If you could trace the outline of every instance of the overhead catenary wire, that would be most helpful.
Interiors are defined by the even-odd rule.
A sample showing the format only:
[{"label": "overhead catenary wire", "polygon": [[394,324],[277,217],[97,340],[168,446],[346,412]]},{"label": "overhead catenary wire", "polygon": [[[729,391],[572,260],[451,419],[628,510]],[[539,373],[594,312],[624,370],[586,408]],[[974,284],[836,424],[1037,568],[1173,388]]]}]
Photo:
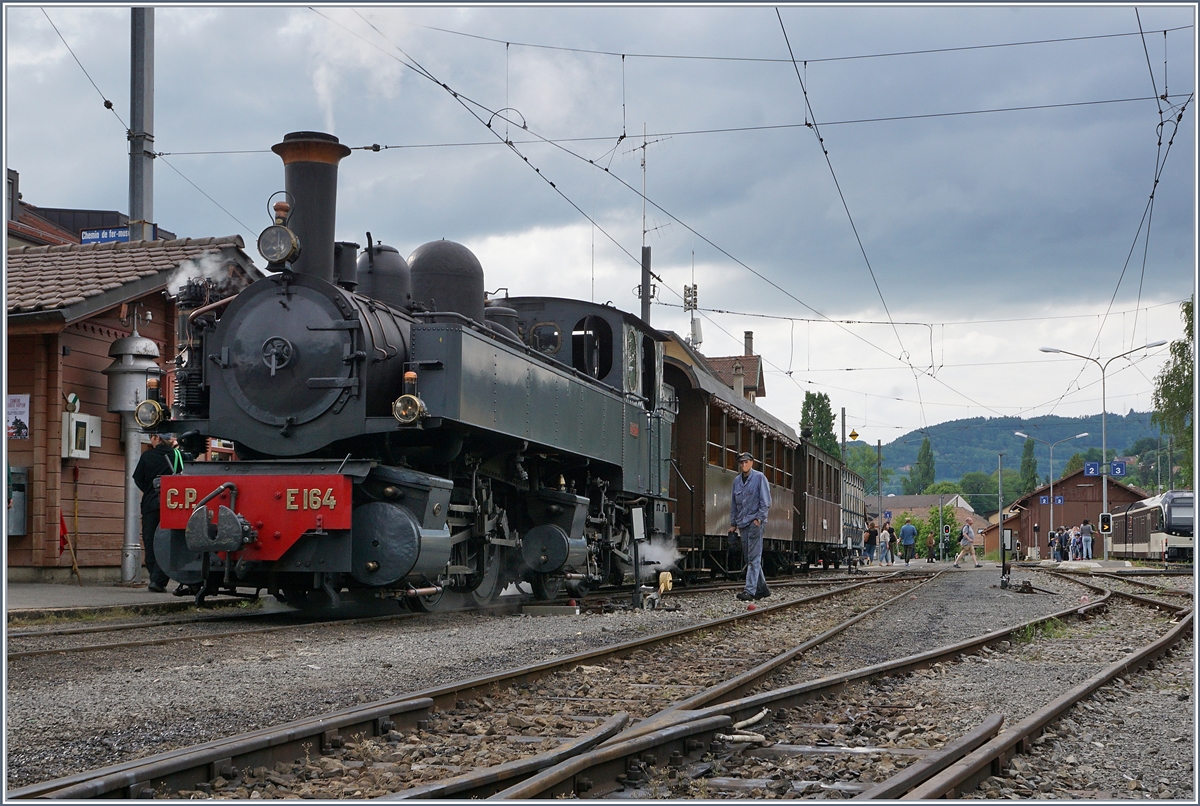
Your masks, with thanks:
[{"label": "overhead catenary wire", "polygon": [[[780,63],[787,64],[790,60],[781,58],[641,53],[633,53],[584,48],[509,41],[445,28],[414,23],[404,23],[412,26],[467,38],[537,49],[598,55],[648,59]],[[1139,36],[1138,32],[1116,33],[973,45],[827,57],[808,57],[803,61],[817,63],[900,57],[1003,48],[1098,40],[1124,37]],[[1192,29],[1191,25],[1163,29],[1163,33]]]},{"label": "overhead catenary wire", "polygon": [[44,8],[40,9],[85,76],[100,96],[106,109],[110,110],[128,133],[129,127],[117,112],[112,101],[107,98],[92,78],[76,54]]},{"label": "overhead catenary wire", "polygon": [[[802,94],[806,114],[811,120],[809,125],[816,137],[860,251],[887,318],[890,323],[893,318],[862,240],[838,178],[819,128],[815,112],[812,108],[810,98],[794,54],[780,10],[777,6],[775,10]],[[920,399],[920,373],[909,360],[909,355],[897,328],[893,323],[892,330],[901,350],[897,358],[912,368],[915,388]],[[926,421],[923,405],[921,411],[922,422]],[[931,371],[934,364],[931,359]]]},{"label": "overhead catenary wire", "polygon": [[[116,111],[112,102],[107,99],[91,77],[87,70],[66,41],[57,27],[44,8],[41,10],[88,80],[96,90],[103,100],[105,108],[111,110],[124,129],[128,138],[132,134],[128,126]],[[245,224],[166,159],[162,159],[164,163],[196,190],[241,226],[249,237],[250,242],[254,240],[253,230]],[[152,156],[157,159],[165,155],[152,151]]]},{"label": "overhead catenary wire", "polygon": [[[821,125],[827,128],[833,126],[888,122],[895,122],[989,114],[1045,110],[1151,101],[1157,100],[1154,95],[1125,98],[1028,105],[983,109],[825,121]],[[662,138],[727,134],[809,128],[809,122],[793,123],[652,132],[647,132],[647,137]],[[507,146],[506,143],[493,140],[410,143],[402,144],[378,144],[351,146],[351,150],[373,151]],[[575,137],[543,137],[511,140],[515,145],[605,142],[625,139],[624,130],[621,135],[598,135]],[[232,149],[220,150],[153,152],[157,156],[179,156],[270,153],[270,149]]]},{"label": "overhead catenary wire", "polygon": [[[676,216],[651,199],[647,201],[679,223],[709,245],[752,273],[759,277],[789,297],[795,300],[819,316],[826,316],[805,303],[786,290],[771,281],[736,258],[688,225]],[[478,114],[471,110],[472,105],[482,110],[487,110],[486,106],[453,89],[439,81],[421,67],[400,59],[396,59],[424,77],[436,83],[446,91],[478,120],[482,121]],[[546,177],[541,175],[541,171],[531,164],[527,157],[514,148],[513,150],[534,170],[538,173],[540,177],[552,187],[573,207],[582,215],[590,221],[591,219],[562,191]],[[535,132],[531,132],[542,141],[554,146],[577,159],[583,160],[595,166],[595,161],[582,156],[560,145],[553,143]],[[374,43],[370,42],[340,23],[323,14],[317,13],[323,18],[375,48],[385,52]],[[954,391],[980,409],[991,411],[996,411],[982,404],[963,393],[953,389],[943,381],[939,381],[940,384]],[[638,262],[630,253],[628,249],[619,244],[607,231],[597,225],[598,229],[623,252],[630,258],[631,262]],[[413,58],[380,32],[376,26],[363,18],[369,25],[393,47],[401,53],[407,59]],[[622,178],[606,170],[609,175],[636,194],[639,192]],[[720,330],[728,336],[736,343],[738,341],[709,317],[704,316]],[[874,349],[878,349],[886,354],[891,355],[871,342],[864,339],[861,339]],[[675,296],[683,298],[677,290],[663,283]],[[661,277],[652,272],[653,278],[662,282]],[[914,377],[920,371],[913,367]],[[860,338],[856,334],[850,333],[853,337]],[[512,148],[512,144],[505,144]],[[386,54],[395,59],[391,54]],[[372,149],[378,151],[378,147]]]}]

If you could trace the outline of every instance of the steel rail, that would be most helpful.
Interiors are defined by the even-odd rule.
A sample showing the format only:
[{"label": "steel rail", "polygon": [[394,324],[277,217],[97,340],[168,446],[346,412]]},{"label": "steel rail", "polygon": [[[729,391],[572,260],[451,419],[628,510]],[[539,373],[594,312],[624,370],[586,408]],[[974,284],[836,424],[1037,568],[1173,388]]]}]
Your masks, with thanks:
[{"label": "steel rail", "polygon": [[[384,735],[397,724],[412,726],[432,710],[448,710],[461,701],[483,696],[501,687],[530,682],[557,671],[600,660],[618,658],[693,633],[767,615],[847,593],[877,583],[879,579],[863,581],[797,599],[589,651],[414,692],[397,698],[342,710],[154,756],[34,784],[6,793],[13,799],[36,797],[81,799],[115,795],[123,798],[162,785],[178,789],[192,787],[197,780],[210,781],[222,769],[254,767],[285,760],[290,762],[304,755],[302,745],[319,746],[322,752],[343,742],[340,734],[357,732],[372,736]],[[293,755],[275,750],[286,746]]]},{"label": "steel rail", "polygon": [[897,774],[861,792],[853,800],[865,800],[895,799],[936,775],[995,737],[998,733],[1004,721],[1003,714],[992,714],[975,728],[921,760],[905,768]]},{"label": "steel rail", "polygon": [[166,618],[149,620],[144,622],[121,622],[110,624],[70,627],[42,630],[8,631],[6,637],[10,639],[52,637],[109,632],[165,626],[173,626],[227,621],[231,622],[254,618],[268,618],[295,614],[293,611],[274,611],[231,614],[210,614],[194,618]]},{"label": "steel rail", "polygon": [[1120,575],[1109,573],[1097,573],[1096,576],[1120,581],[1124,583],[1152,589],[1157,593],[1167,595],[1176,595],[1188,597],[1193,597],[1193,592],[1190,590],[1165,586],[1130,578],[1126,578]]},{"label": "steel rail", "polygon": [[1177,625],[1157,640],[1107,667],[1026,718],[944,771],[904,795],[902,800],[924,800],[956,797],[960,794],[974,789],[989,776],[1000,773],[1014,755],[1027,752],[1033,740],[1077,703],[1114,679],[1153,661],[1191,633],[1194,615],[1189,611]]},{"label": "steel rail", "polygon": [[183,642],[190,640],[205,640],[227,638],[235,636],[259,634],[334,624],[338,625],[413,618],[419,614],[413,613],[390,614],[390,615],[339,620],[312,621],[302,623],[270,626],[193,635],[177,635],[127,641],[31,650],[7,651],[8,660],[57,654],[65,654],[109,650]]},{"label": "steel rail", "polygon": [[[596,782],[583,773],[595,775],[606,783],[619,781],[644,765],[650,767],[657,766],[658,753],[666,752],[676,766],[685,756],[693,756],[707,745],[718,732],[726,730],[733,724],[728,716],[713,716],[694,721],[662,727],[650,733],[612,745],[603,746],[560,763],[492,796],[488,800],[515,800],[582,795],[597,787]],[[596,794],[604,794],[606,788],[600,788]]]},{"label": "steel rail", "polygon": [[441,799],[453,796],[465,799],[479,799],[495,794],[507,781],[520,780],[589,750],[616,733],[628,722],[629,716],[626,712],[619,712],[606,720],[601,726],[579,737],[574,738],[547,753],[530,756],[475,770],[461,775],[405,790],[375,800]]}]

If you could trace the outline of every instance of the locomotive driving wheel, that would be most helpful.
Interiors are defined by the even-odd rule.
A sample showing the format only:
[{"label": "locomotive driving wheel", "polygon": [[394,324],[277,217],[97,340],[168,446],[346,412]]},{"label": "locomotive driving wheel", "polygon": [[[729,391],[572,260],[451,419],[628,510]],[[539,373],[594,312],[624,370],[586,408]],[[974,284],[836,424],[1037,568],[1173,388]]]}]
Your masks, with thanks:
[{"label": "locomotive driving wheel", "polygon": [[501,571],[504,564],[504,558],[500,547],[493,545],[488,545],[484,550],[484,568],[479,583],[471,593],[472,597],[477,605],[482,606],[489,604],[498,596],[505,586]]}]

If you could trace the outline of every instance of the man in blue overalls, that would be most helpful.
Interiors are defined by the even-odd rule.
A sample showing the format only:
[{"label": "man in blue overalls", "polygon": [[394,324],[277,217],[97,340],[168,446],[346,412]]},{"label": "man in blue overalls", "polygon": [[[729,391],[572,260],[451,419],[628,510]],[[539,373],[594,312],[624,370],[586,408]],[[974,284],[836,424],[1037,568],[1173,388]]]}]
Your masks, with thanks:
[{"label": "man in blue overalls", "polygon": [[736,595],[738,599],[745,601],[765,598],[770,595],[762,568],[763,530],[771,503],[771,497],[768,483],[764,474],[754,469],[754,458],[749,452],[738,455],[739,475],[735,477],[732,490],[730,518],[731,532],[739,535],[746,562],[746,579],[744,591]]}]

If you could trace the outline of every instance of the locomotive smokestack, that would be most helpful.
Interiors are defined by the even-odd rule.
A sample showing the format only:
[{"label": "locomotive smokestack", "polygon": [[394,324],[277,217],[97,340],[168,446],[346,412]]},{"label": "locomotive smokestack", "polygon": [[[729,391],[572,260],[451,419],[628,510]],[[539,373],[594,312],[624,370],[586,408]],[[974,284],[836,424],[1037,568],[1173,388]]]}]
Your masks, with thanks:
[{"label": "locomotive smokestack", "polygon": [[334,240],[338,162],[352,152],[334,136],[317,132],[294,132],[285,135],[283,142],[273,146],[272,150],[282,158],[285,166],[285,187],[292,203],[288,226],[300,241],[300,255],[291,265],[292,271],[317,277],[330,283],[334,283]]}]

